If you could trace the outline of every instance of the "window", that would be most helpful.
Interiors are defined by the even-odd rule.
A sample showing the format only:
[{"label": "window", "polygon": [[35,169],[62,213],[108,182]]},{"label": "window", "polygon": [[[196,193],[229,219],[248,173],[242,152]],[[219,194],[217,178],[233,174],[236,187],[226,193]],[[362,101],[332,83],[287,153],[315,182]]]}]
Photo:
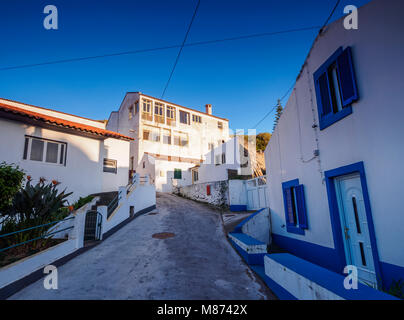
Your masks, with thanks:
[{"label": "window", "polygon": [[166,129],[163,129],[163,143],[166,144],[171,144],[171,131]]},{"label": "window", "polygon": [[180,169],[174,169],[174,179],[182,179],[182,170]]},{"label": "window", "polygon": [[193,183],[197,182],[199,178],[198,174],[198,170],[192,170],[192,179]]},{"label": "window", "polygon": [[221,155],[215,155],[215,165],[217,166],[221,164]]},{"label": "window", "polygon": [[202,123],[202,121],[201,116],[200,116],[193,114],[192,117],[192,121],[198,123]]},{"label": "window", "polygon": [[314,78],[318,109],[320,130],[322,130],[352,113],[352,109],[351,104],[358,99],[357,87],[355,77],[353,66],[351,48],[349,47],[343,50],[341,46],[314,74]]},{"label": "window", "polygon": [[304,186],[300,184],[298,179],[296,179],[282,184],[284,203],[286,223],[286,227],[288,232],[300,234],[304,234],[306,229],[308,229],[307,217],[305,201],[304,190]]},{"label": "window", "polygon": [[139,111],[139,102],[138,100],[135,104],[135,113],[136,115]]},{"label": "window", "polygon": [[146,140],[150,140],[150,131],[148,130],[143,130],[143,139]]},{"label": "window", "polygon": [[163,125],[165,121],[164,116],[164,104],[157,102],[155,102],[155,106],[154,110],[155,116],[155,122],[159,123],[163,123]]},{"label": "window", "polygon": [[151,100],[144,99],[142,100],[143,102],[143,112],[146,113],[151,114],[152,102]]},{"label": "window", "polygon": [[115,160],[104,158],[103,163],[103,172],[114,173],[116,174],[117,172],[117,160]]},{"label": "window", "polygon": [[224,153],[222,153],[221,158],[221,162],[222,164],[226,164],[226,154]]},{"label": "window", "polygon": [[66,156],[67,144],[62,142],[27,136],[25,136],[24,148],[23,159],[28,160],[64,165],[66,164]]},{"label": "window", "polygon": [[130,121],[133,117],[133,106],[130,106],[128,110],[128,117]]},{"label": "window", "polygon": [[223,129],[223,122],[219,121],[218,122],[218,127],[219,129]]},{"label": "window", "polygon": [[145,120],[149,121],[153,121],[152,108],[152,100],[142,99],[142,119]]},{"label": "window", "polygon": [[174,145],[186,147],[185,146],[189,145],[188,144],[188,135],[186,133],[176,132],[174,135]]},{"label": "window", "polygon": [[190,114],[187,112],[180,110],[179,112],[180,118],[180,122],[184,124],[190,124]]},{"label": "window", "polygon": [[171,106],[167,106],[166,109],[167,118],[172,119],[176,120],[175,119],[175,108]]},{"label": "window", "polygon": [[143,130],[143,140],[153,141],[155,142],[159,142],[160,140],[160,132],[158,128],[148,127],[148,128]]}]

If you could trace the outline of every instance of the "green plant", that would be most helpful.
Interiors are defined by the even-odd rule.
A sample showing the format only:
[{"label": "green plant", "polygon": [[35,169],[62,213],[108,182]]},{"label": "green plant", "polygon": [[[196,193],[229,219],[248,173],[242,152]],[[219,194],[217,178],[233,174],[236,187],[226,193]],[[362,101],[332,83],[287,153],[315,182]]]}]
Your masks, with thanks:
[{"label": "green plant", "polygon": [[[400,299],[404,300],[404,282],[402,279],[396,280],[393,279],[388,289],[382,283],[381,278],[378,278],[377,289],[378,290],[396,297]],[[364,283],[368,286],[373,287],[373,286],[367,283]]]},{"label": "green plant", "polygon": [[2,161],[0,164],[0,215],[4,215],[4,213],[8,210],[12,203],[13,198],[18,191],[21,187],[25,175],[24,171],[17,166],[13,164],[8,164]]},{"label": "green plant", "polygon": [[74,210],[76,210],[80,208],[86,204],[90,202],[94,199],[94,196],[88,195],[90,196],[85,197],[81,197],[73,204]]},{"label": "green plant", "polygon": [[[39,182],[34,186],[29,178],[25,187],[19,190],[14,197],[11,205],[6,212],[7,217],[4,222],[0,233],[2,234],[20,230],[36,226],[63,219],[66,215],[62,208],[66,206],[67,202],[66,198],[73,193],[66,193],[65,190],[59,191],[57,187],[59,183],[54,180],[48,184],[45,183],[45,179],[41,178]],[[44,236],[51,226],[46,226],[15,234],[7,238],[7,244],[13,244],[20,243],[31,239]],[[36,245],[36,242],[31,242],[33,247]]]}]

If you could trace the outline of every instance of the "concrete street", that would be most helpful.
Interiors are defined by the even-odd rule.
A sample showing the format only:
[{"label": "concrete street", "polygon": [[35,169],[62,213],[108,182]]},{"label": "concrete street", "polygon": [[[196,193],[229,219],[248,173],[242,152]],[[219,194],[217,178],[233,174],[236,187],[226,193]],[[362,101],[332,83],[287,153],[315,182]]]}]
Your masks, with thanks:
[{"label": "concrete street", "polygon": [[[55,290],[45,290],[41,279],[14,295],[10,299],[273,299],[271,293],[249,269],[227,241],[223,228],[220,212],[206,205],[169,194],[158,194],[156,210],[135,219],[97,246],[82,254],[58,268],[59,288]],[[161,232],[175,233],[174,237],[163,239],[156,239],[151,235]]]}]

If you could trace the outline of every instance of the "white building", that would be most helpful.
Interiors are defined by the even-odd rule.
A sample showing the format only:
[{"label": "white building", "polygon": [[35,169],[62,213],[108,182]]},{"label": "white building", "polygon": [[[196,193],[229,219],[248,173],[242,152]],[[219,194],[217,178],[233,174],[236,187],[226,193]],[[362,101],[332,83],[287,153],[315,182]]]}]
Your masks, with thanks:
[{"label": "white building", "polygon": [[[251,161],[250,156],[252,157],[256,154],[253,151],[249,154],[247,149],[244,148],[244,142],[243,144],[244,135],[234,137],[210,151],[205,156],[205,160],[199,165],[190,168],[191,175],[191,179],[190,183],[204,183],[209,182],[224,181],[236,176],[252,177]],[[255,145],[253,145],[254,151],[255,151]]]},{"label": "white building", "polygon": [[117,191],[120,186],[124,186],[128,184],[129,154],[130,141],[134,139],[105,129],[105,122],[92,120],[52,110],[0,98],[0,161],[17,164],[35,181],[42,177],[49,181],[56,180],[61,183],[61,188],[67,188],[67,192],[74,192],[69,200],[75,200],[81,196],[102,192]]},{"label": "white building", "polygon": [[401,184],[404,178],[402,160],[404,156],[403,142],[404,128],[403,90],[404,86],[403,70],[404,42],[401,33],[404,28],[404,2],[392,0],[375,0],[359,9],[359,30],[345,30],[342,18],[328,26],[317,38],[303,66],[289,100],[265,152],[273,236],[273,241],[295,255],[341,274],[345,265],[355,265],[358,269],[360,281],[372,284],[381,282],[388,287],[392,280],[404,279],[404,217],[401,199]]},{"label": "white building", "polygon": [[156,191],[171,192],[173,185],[182,185],[191,183],[190,177],[187,173],[188,169],[202,162],[208,151],[229,140],[229,129],[228,120],[212,115],[212,105],[206,105],[206,112],[202,112],[149,96],[143,94],[139,92],[128,92],[125,97],[118,111],[112,112],[108,121],[107,128],[135,139],[131,144],[130,151],[130,170],[142,174],[149,174],[156,187]]}]

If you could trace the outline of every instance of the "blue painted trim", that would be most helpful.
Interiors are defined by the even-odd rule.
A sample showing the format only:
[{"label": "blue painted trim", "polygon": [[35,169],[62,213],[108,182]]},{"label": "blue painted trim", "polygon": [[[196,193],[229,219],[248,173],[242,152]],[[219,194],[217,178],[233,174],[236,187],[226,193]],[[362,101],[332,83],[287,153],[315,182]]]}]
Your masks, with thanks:
[{"label": "blue painted trim", "polygon": [[266,253],[249,254],[249,253],[242,248],[230,238],[229,239],[231,243],[239,254],[240,254],[247,264],[252,265],[263,265],[264,261],[265,260],[263,260]]},{"label": "blue painted trim", "polygon": [[[317,105],[319,124],[320,130],[323,130],[328,127],[346,117],[352,113],[352,107],[348,106],[344,108],[339,112],[334,114],[331,110],[331,113],[325,116],[322,116],[323,112],[322,100],[321,98],[320,89],[318,85],[318,80],[321,75],[326,72],[330,65],[336,62],[338,57],[343,53],[343,48],[339,47],[313,74],[314,83],[316,94]],[[330,95],[329,99],[331,104],[332,109],[332,100]],[[331,94],[330,87],[329,89],[329,94]]]},{"label": "blue painted trim", "polygon": [[242,221],[234,228],[233,232],[236,233],[242,233],[242,227],[250,220],[265,209],[266,208],[263,208],[255,212]]},{"label": "blue painted trim", "polygon": [[385,288],[390,288],[391,285],[393,281],[397,281],[401,279],[404,280],[404,267],[399,266],[391,264],[381,261],[380,263],[383,276],[384,283],[383,283]]},{"label": "blue painted trim", "polygon": [[276,234],[273,233],[272,236],[273,241],[276,245],[301,258],[331,270],[338,273],[343,274],[343,271],[345,264],[342,263],[337,251],[335,249],[318,245],[316,244]]},{"label": "blue painted trim", "polygon": [[301,235],[305,235],[305,230],[295,226],[291,226],[287,225],[286,228],[287,232]]},{"label": "blue painted trim", "polygon": [[242,233],[229,233],[229,235],[233,236],[233,237],[247,245],[265,245],[265,243],[258,240],[246,234]]},{"label": "blue painted trim", "polygon": [[322,74],[326,72],[330,65],[333,64],[342,53],[343,51],[343,47],[341,46],[316,70],[313,74],[314,79],[318,79]]},{"label": "blue painted trim", "polygon": [[286,189],[299,186],[299,179],[296,179],[285,182],[282,183],[282,190],[284,206],[285,223],[287,232],[296,234],[303,235],[305,234],[305,230],[299,227],[294,226],[289,224],[288,221],[287,207],[287,203],[285,193],[285,189]]},{"label": "blue painted trim", "polygon": [[343,298],[350,300],[397,300],[397,298],[360,283],[358,283],[358,290],[348,290],[344,288],[344,282],[345,276],[339,274],[331,271],[290,254],[286,253],[279,253],[277,254],[268,254],[267,256],[274,261],[308,279],[320,286],[325,288]]},{"label": "blue painted trim", "polygon": [[353,107],[349,106],[343,109],[337,113],[330,113],[329,115],[320,117],[319,120],[320,118],[319,124],[320,130],[323,130],[328,127],[346,117],[351,114],[352,114],[352,108]]},{"label": "blue painted trim", "polygon": [[247,206],[245,205],[230,205],[230,211],[234,212],[247,211]]},{"label": "blue painted trim", "polygon": [[342,262],[346,265],[345,251],[342,236],[340,217],[336,195],[334,179],[339,176],[355,173],[359,173],[361,182],[362,191],[364,199],[365,208],[368,226],[371,245],[375,268],[377,278],[381,280],[382,283],[384,283],[383,277],[381,272],[379,255],[378,253],[373,221],[367,184],[365,171],[363,162],[359,162],[353,164],[341,167],[331,170],[325,172],[326,184],[328,200],[331,217],[331,221],[333,232],[334,244]]},{"label": "blue painted trim", "polygon": [[281,300],[296,300],[298,299],[289,293],[289,292],[279,285],[265,274],[265,269],[263,266],[259,266],[253,265],[255,266],[251,266],[251,268],[266,284],[275,295]]}]

